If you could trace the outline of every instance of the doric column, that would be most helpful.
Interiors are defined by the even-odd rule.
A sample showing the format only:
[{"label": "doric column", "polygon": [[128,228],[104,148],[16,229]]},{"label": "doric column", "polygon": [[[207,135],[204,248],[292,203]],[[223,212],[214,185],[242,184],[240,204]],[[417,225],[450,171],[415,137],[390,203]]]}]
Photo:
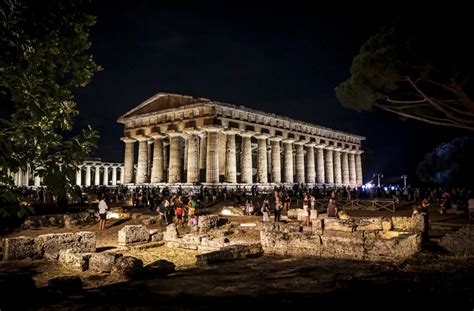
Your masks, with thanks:
[{"label": "doric column", "polygon": [[280,142],[282,138],[278,137],[272,137],[271,139],[270,137],[271,145],[271,159],[272,163],[271,168],[273,180],[272,181],[276,183],[281,183],[281,153]]},{"label": "doric column", "polygon": [[326,183],[330,184],[334,184],[334,173],[333,154],[333,150],[327,148],[333,148],[331,147],[325,147],[328,149],[325,149],[325,171]]},{"label": "doric column", "polygon": [[86,165],[86,175],[85,186],[90,186],[91,184],[91,167],[90,165]]},{"label": "doric column", "polygon": [[256,136],[258,144],[257,161],[257,182],[260,183],[268,183],[268,174],[267,167],[268,169],[267,158],[267,136],[265,135],[258,135],[260,136]]},{"label": "doric column", "polygon": [[121,170],[120,175],[120,180],[122,186],[124,183],[125,170],[124,166],[121,166],[120,169]]},{"label": "doric column", "polygon": [[304,141],[298,141],[294,143],[295,147],[296,154],[295,158],[296,172],[296,182],[299,183],[304,183],[305,181],[305,171],[304,150]]},{"label": "doric column", "polygon": [[41,184],[41,178],[37,175],[35,175],[34,178],[34,186],[39,187]]},{"label": "doric column", "polygon": [[348,185],[350,184],[349,173],[349,168],[348,155],[347,150],[344,150],[341,155],[342,169],[342,183],[347,186]]},{"label": "doric column", "polygon": [[15,173],[15,176],[14,181],[16,186],[22,186],[22,180],[23,180],[22,176],[23,174],[21,169],[19,169],[18,172]]},{"label": "doric column", "polygon": [[219,183],[219,141],[218,137],[220,129],[210,128],[212,129],[206,129],[207,133],[207,142],[206,173],[206,183]]},{"label": "doric column", "polygon": [[167,178],[169,174],[169,156],[168,151],[170,147],[169,145],[170,145],[168,141],[163,141],[163,181],[167,180]]},{"label": "doric column", "polygon": [[356,178],[356,184],[357,186],[361,186],[363,182],[363,173],[362,168],[361,155],[363,152],[362,150],[358,150],[355,155],[355,160]]},{"label": "doric column", "polygon": [[122,142],[123,140],[125,144],[124,168],[124,170],[122,175],[123,177],[123,183],[128,184],[133,182],[134,160],[134,144],[135,140],[130,138],[121,138]]},{"label": "doric column", "polygon": [[226,131],[227,136],[226,141],[226,160],[225,181],[229,183],[236,183],[237,181],[237,177],[236,154],[236,147],[235,138],[236,132],[234,131]]},{"label": "doric column", "polygon": [[349,158],[349,174],[350,184],[351,186],[355,186],[356,184],[356,168],[354,151],[351,151],[348,156]]},{"label": "doric column", "polygon": [[284,172],[284,181],[287,183],[293,183],[293,141],[295,140],[289,139],[285,139],[284,141],[283,139],[284,155],[284,161],[285,165]]},{"label": "doric column", "polygon": [[198,137],[199,132],[190,132],[187,140],[187,183],[194,183],[199,181],[199,135]]},{"label": "doric column", "polygon": [[226,171],[226,143],[227,135],[223,131],[219,131],[221,132],[218,132],[218,145],[219,165],[219,175],[224,177],[223,178],[225,179]]},{"label": "doric column", "polygon": [[335,148],[334,151],[334,182],[338,185],[342,184],[342,180],[341,161],[341,148]]},{"label": "doric column", "polygon": [[142,184],[147,182],[148,162],[148,141],[150,138],[146,136],[138,136],[135,138],[139,141],[138,158],[136,177],[136,183],[138,184]]},{"label": "doric column", "polygon": [[181,133],[171,133],[170,136],[170,147],[169,166],[168,183],[177,183],[181,182],[181,169],[180,146],[180,141]]},{"label": "doric column", "polygon": [[108,166],[104,166],[103,181],[103,185],[108,186],[109,182],[109,177],[108,179],[109,172],[109,168]]},{"label": "doric column", "polygon": [[146,177],[147,182],[150,182],[151,180],[152,159],[152,150],[153,146],[152,145],[154,141],[155,140],[151,139],[147,141],[148,145],[147,152],[147,179]]},{"label": "doric column", "polygon": [[253,183],[252,174],[252,146],[251,141],[252,133],[241,133],[242,140],[241,151],[241,183]]},{"label": "doric column", "polygon": [[152,137],[154,138],[153,160],[152,167],[150,183],[159,183],[164,181],[164,172],[163,149],[163,138],[166,136],[160,135],[156,135]]},{"label": "doric column", "polygon": [[[82,180],[82,167],[78,167],[77,171],[76,172],[76,185],[77,185],[81,186]],[[36,182],[36,178],[35,176],[35,180]]]},{"label": "doric column", "polygon": [[322,184],[326,183],[325,182],[325,167],[324,154],[324,150],[325,144],[318,144],[317,146],[316,144],[317,156],[317,164],[316,168],[317,172],[316,173],[317,183]]},{"label": "doric column", "polygon": [[112,186],[116,186],[117,182],[117,168],[116,166],[112,166]]},{"label": "doric column", "polygon": [[29,179],[30,171],[30,167],[28,166],[25,172],[24,177],[23,185],[25,186],[29,186]]},{"label": "doric column", "polygon": [[205,169],[206,167],[207,145],[207,133],[205,132],[201,135],[200,136],[200,142],[199,161],[199,168],[201,169]]},{"label": "doric column", "polygon": [[306,144],[306,183],[315,183],[316,172],[315,171],[315,165],[314,148],[315,144],[313,143],[308,143],[310,144]]},{"label": "doric column", "polygon": [[95,168],[95,172],[94,185],[100,185],[100,167],[96,165]]}]

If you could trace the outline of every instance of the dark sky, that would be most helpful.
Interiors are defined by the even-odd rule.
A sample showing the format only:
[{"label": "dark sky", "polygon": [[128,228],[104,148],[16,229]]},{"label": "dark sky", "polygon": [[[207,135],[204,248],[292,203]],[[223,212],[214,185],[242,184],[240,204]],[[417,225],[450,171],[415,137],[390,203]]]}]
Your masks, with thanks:
[{"label": "dark sky", "polygon": [[158,1],[96,1],[90,11],[97,16],[97,23],[91,32],[92,52],[96,61],[104,70],[96,74],[91,83],[76,94],[80,113],[78,125],[82,127],[89,124],[100,132],[98,156],[107,161],[123,161],[124,146],[121,141],[122,125],[116,122],[118,117],[158,92],[169,92],[203,97],[273,113],[367,137],[362,146],[364,150],[364,182],[370,180],[373,173],[383,172],[388,183],[403,174],[415,177],[416,167],[426,153],[442,142],[447,142],[460,133],[412,121],[401,121],[394,115],[379,111],[359,113],[342,107],[335,95],[334,88],[348,77],[352,60],[366,39],[392,18],[384,14],[350,15],[332,14],[310,15],[305,8],[280,10],[231,8],[222,9],[211,6],[189,7],[169,7]]}]

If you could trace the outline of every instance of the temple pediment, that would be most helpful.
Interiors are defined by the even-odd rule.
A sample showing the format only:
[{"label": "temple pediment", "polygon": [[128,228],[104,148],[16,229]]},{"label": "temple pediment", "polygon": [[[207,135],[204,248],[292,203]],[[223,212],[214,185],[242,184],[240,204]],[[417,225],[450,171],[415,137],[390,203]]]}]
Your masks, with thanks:
[{"label": "temple pediment", "polygon": [[177,94],[165,93],[158,93],[153,96],[134,108],[123,115],[117,121],[122,122],[129,118],[152,113],[171,109],[175,109],[180,107],[199,103],[210,102],[210,100],[206,98],[197,97],[181,95]]}]

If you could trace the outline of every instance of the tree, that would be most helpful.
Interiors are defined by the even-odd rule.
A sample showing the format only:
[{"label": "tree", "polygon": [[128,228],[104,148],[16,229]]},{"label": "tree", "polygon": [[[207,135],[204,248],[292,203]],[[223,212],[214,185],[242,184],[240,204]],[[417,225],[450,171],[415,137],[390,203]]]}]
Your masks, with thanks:
[{"label": "tree", "polygon": [[38,172],[46,184],[52,187],[56,194],[62,194],[70,176],[93,149],[98,137],[97,133],[89,127],[76,136],[72,135],[73,119],[79,113],[75,106],[73,92],[76,88],[85,86],[100,68],[88,53],[90,46],[88,31],[95,23],[95,18],[85,12],[85,2],[72,0],[42,1],[8,0],[0,5],[0,104],[0,185],[0,213],[3,204],[11,202],[14,198],[6,185],[12,185],[13,181],[9,173],[30,167]]},{"label": "tree", "polygon": [[343,106],[359,110],[371,110],[375,107],[398,115],[403,118],[407,118],[442,126],[459,128],[474,131],[474,111],[472,74],[474,49],[470,41],[470,32],[472,28],[467,19],[451,20],[445,16],[441,21],[427,14],[430,19],[426,20],[418,16],[414,21],[408,18],[396,21],[391,25],[385,27],[366,41],[360,49],[359,54],[353,59],[350,78],[336,87],[336,94]]},{"label": "tree", "polygon": [[428,182],[433,182],[444,185],[451,186],[470,187],[474,186],[474,181],[472,177],[474,170],[474,163],[472,160],[474,157],[474,138],[470,137],[455,138],[452,142],[441,144],[426,155],[424,161],[419,164],[417,170],[418,177],[423,181]]}]

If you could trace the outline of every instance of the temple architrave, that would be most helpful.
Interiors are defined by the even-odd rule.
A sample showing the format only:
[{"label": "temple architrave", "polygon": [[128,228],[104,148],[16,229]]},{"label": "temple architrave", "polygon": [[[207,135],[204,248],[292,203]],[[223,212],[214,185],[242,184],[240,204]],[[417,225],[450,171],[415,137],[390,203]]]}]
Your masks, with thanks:
[{"label": "temple architrave", "polygon": [[[354,187],[362,185],[361,142],[365,137],[334,130],[284,117],[247,108],[196,97],[165,93],[158,93],[120,117],[117,122],[124,124],[124,134],[121,139],[125,144],[125,154],[123,168],[123,184],[147,184],[190,185],[200,183],[210,186],[218,185],[259,184],[269,186],[277,184],[305,183],[311,185],[349,186]],[[138,145],[138,157],[135,171],[135,149]]]}]

